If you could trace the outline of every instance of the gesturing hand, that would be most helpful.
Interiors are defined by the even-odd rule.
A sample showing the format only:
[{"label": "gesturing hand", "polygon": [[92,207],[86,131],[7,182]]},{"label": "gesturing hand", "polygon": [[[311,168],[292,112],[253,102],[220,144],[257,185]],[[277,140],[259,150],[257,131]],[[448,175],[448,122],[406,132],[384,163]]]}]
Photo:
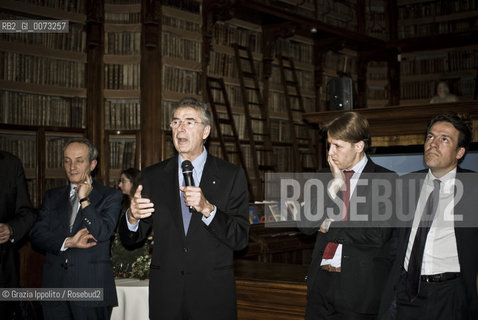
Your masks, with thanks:
[{"label": "gesturing hand", "polygon": [[[96,245],[96,241],[97,241],[92,234],[90,234],[87,228],[84,228],[80,230],[72,237],[68,237],[65,242],[65,247],[68,248],[89,248]],[[90,240],[95,240],[91,242],[87,242]]]},{"label": "gesturing hand", "polygon": [[128,213],[128,219],[129,223],[133,225],[137,224],[138,220],[146,218],[152,215],[155,210],[154,205],[149,198],[143,198],[141,194],[142,189],[143,189],[142,185],[139,185],[131,201],[130,206]]}]

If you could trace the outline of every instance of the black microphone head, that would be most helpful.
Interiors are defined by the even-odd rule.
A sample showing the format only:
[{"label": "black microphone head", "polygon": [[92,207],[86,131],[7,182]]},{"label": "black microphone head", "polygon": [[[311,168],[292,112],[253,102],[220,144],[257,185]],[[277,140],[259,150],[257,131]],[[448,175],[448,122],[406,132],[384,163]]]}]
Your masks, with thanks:
[{"label": "black microphone head", "polygon": [[183,173],[192,172],[193,168],[192,163],[188,160],[184,160],[181,165],[181,166]]},{"label": "black microphone head", "polygon": [[194,186],[193,172],[193,168],[192,163],[188,160],[184,160],[181,165],[182,171],[183,173],[185,186]]}]

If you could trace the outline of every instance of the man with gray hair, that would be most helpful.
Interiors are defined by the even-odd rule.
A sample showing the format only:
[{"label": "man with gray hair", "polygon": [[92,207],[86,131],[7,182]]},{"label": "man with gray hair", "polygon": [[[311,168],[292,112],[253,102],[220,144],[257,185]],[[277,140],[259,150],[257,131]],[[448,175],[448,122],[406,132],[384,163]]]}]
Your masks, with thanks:
[{"label": "man with gray hair", "polygon": [[69,185],[53,189],[46,192],[38,218],[30,234],[32,244],[46,252],[46,256],[43,271],[42,288],[98,288],[103,289],[103,296],[101,300],[46,301],[42,303],[44,319],[110,319],[112,307],[118,304],[111,261],[109,253],[110,247],[110,238],[116,227],[121,208],[122,195],[120,191],[101,185],[91,178],[91,173],[97,165],[97,150],[89,140],[80,138],[71,140],[64,147],[64,168],[69,181]]},{"label": "man with gray hair", "polygon": [[213,320],[236,319],[236,300],[233,264],[233,252],[247,247],[249,226],[248,215],[248,195],[246,178],[243,170],[239,167],[208,154],[204,146],[204,142],[211,132],[211,117],[206,105],[192,98],[180,100],[178,107],[173,110],[173,117],[170,123],[173,142],[178,154],[171,158],[144,169],[140,185],[136,191],[125,219],[120,219],[119,232],[124,244],[133,244],[143,241],[153,228],[154,234],[154,247],[150,271],[150,284],[149,297],[150,319],[172,320],[176,319]]}]

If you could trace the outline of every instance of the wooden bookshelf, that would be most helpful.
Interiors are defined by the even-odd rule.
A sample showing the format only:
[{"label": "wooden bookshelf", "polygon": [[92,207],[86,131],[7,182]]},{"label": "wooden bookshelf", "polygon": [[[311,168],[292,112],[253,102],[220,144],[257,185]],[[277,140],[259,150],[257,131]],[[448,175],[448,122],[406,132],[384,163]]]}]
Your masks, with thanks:
[{"label": "wooden bookshelf", "polygon": [[455,33],[478,29],[478,25],[476,24],[478,13],[478,4],[474,0],[456,1],[421,1],[397,0],[398,20],[398,39],[414,38],[434,35]]},{"label": "wooden bookshelf", "polygon": [[[370,131],[372,138],[373,146],[377,146],[373,140],[386,141],[387,144],[382,146],[395,145],[404,145],[423,144],[427,125],[432,118],[439,114],[452,113],[465,113],[469,115],[473,121],[475,128],[478,120],[478,105],[476,101],[460,101],[460,102],[437,104],[425,104],[405,106],[394,106],[382,108],[374,108],[354,110],[365,116],[369,122],[370,126]],[[321,112],[309,113],[304,115],[304,120],[312,124],[316,124],[320,127],[327,122],[340,115],[342,111],[329,111],[327,112]],[[478,132],[475,131],[473,141],[478,141]],[[408,140],[399,138],[407,136],[412,137]],[[381,139],[381,137],[388,137],[391,139],[385,140]]]},{"label": "wooden bookshelf", "polygon": [[109,171],[108,180],[108,184],[112,187],[117,187],[117,182],[120,176],[122,170],[130,168],[136,168],[140,158],[138,153],[141,148],[139,144],[141,140],[139,136],[140,135],[139,131],[133,130],[121,130],[116,131],[107,131],[106,134],[108,139],[107,152],[109,154],[108,173]]},{"label": "wooden bookshelf", "polygon": [[105,157],[101,163],[104,183],[116,188],[121,171],[132,167],[141,168],[139,152],[141,144],[141,81],[142,21],[141,16],[142,4],[139,0],[128,4],[104,3],[104,10],[105,17],[104,26],[104,45],[103,63],[104,69],[103,110],[102,116],[104,131],[100,134],[107,143],[102,146]]},{"label": "wooden bookshelf", "polygon": [[[244,126],[245,118],[231,44],[236,42],[250,46],[260,77],[260,87],[269,107],[274,155],[278,160],[277,171],[291,171],[293,160],[292,146],[276,58],[278,53],[294,56],[308,113],[303,119],[318,126],[341,113],[328,110],[328,82],[340,72],[348,73],[355,81],[358,96],[356,107],[370,120],[374,146],[422,144],[426,124],[434,115],[451,111],[471,113],[474,129],[478,128],[478,113],[476,99],[477,46],[478,30],[476,1],[406,0],[335,1],[325,0],[248,0],[226,1],[205,0],[121,1],[76,1],[1,0],[2,19],[61,19],[70,21],[70,32],[66,34],[0,34],[0,148],[16,153],[23,162],[31,197],[37,208],[46,189],[66,184],[59,146],[70,137],[83,136],[93,141],[101,155],[96,177],[100,182],[115,186],[121,170],[127,166],[145,167],[174,155],[169,124],[172,107],[186,95],[205,100],[205,77],[211,75],[224,78],[239,131],[238,138],[246,153],[250,152]],[[238,307],[240,317],[246,319],[302,319],[305,300],[304,268],[292,270],[295,279],[285,284],[254,273],[250,270],[238,276]],[[270,237],[256,234],[250,245],[249,258],[266,263],[308,263],[312,244],[299,245],[297,236]],[[461,99],[452,104],[429,105],[436,81],[447,80],[451,91]],[[208,152],[221,156],[216,138],[211,136]],[[21,275],[33,286],[40,285],[24,267]],[[268,31],[280,25],[287,25],[284,35],[276,30],[265,36]],[[280,274],[280,268],[268,265],[269,275]],[[323,146],[318,145],[318,154],[323,155]],[[245,166],[252,168],[250,156]],[[478,142],[478,131],[473,139]]]},{"label": "wooden bookshelf", "polygon": [[[201,58],[201,51],[202,41],[201,28],[202,20],[200,12],[200,1],[195,4],[187,2],[182,4],[171,1],[165,1],[161,7],[162,12],[161,21],[161,38],[162,66],[162,98],[169,102],[169,110],[171,110],[171,103],[176,103],[183,98],[189,96],[200,98],[202,94],[201,73],[202,69]],[[169,131],[169,123],[172,115],[166,111],[162,120],[161,127]]]},{"label": "wooden bookshelf", "polygon": [[30,1],[26,0],[22,1],[14,0],[5,0],[0,3],[0,8],[25,15],[38,17],[39,19],[46,18],[68,20],[72,22],[84,25],[86,21],[86,1],[82,0],[77,1],[75,6],[66,8],[64,6],[66,2],[60,1],[54,1],[48,2],[44,5],[37,5],[38,1]]},{"label": "wooden bookshelf", "polygon": [[86,120],[86,98],[87,94],[85,74],[87,58],[86,51],[86,9],[82,1],[77,2],[78,6],[63,7],[59,1],[56,7],[39,6],[34,1],[11,1],[7,0],[0,3],[4,19],[64,19],[70,22],[68,33],[1,33],[0,38],[0,126],[1,149],[6,150],[18,156],[24,165],[29,190],[34,206],[38,207],[46,190],[59,184],[65,184],[65,176],[63,166],[63,150],[61,144],[73,137],[85,136]]},{"label": "wooden bookshelf", "polygon": [[[106,181],[117,171],[109,171],[110,155],[104,142],[117,134],[136,136],[136,165],[140,167],[157,162],[172,154],[169,126],[171,107],[186,95],[204,99],[204,79],[207,74],[224,78],[244,150],[248,153],[240,89],[231,44],[235,43],[250,46],[259,73],[261,90],[268,105],[276,157],[281,160],[280,170],[290,170],[291,142],[276,56],[282,54],[294,57],[307,112],[328,110],[328,82],[339,73],[347,73],[353,78],[358,96],[356,106],[377,109],[396,104],[407,105],[425,104],[435,93],[435,84],[441,80],[447,81],[452,92],[464,101],[473,99],[475,94],[477,60],[476,31],[476,1],[452,1],[447,5],[442,1],[397,0],[395,9],[385,0],[374,0],[361,4],[354,1],[305,0],[300,3],[290,0],[272,2],[264,0],[239,1],[234,5],[241,10],[233,10],[232,2],[196,1],[163,1],[159,4],[144,0],[130,1],[63,2],[53,1],[40,5],[34,0],[5,0],[0,3],[6,18],[48,18],[70,20],[69,34],[0,34],[0,57],[3,62],[0,68],[0,85],[2,104],[0,118],[3,124],[48,126],[62,128],[73,127],[99,145],[101,160],[98,170],[98,179]],[[420,29],[439,32],[415,32],[412,39],[402,37],[403,30]],[[285,35],[268,31],[281,24],[287,24]],[[214,133],[210,145],[212,153],[218,154]],[[55,122],[47,114],[61,114],[62,122]],[[391,21],[393,8],[397,13],[396,21]],[[40,106],[31,112],[31,104]],[[20,102],[12,106],[13,99]]]},{"label": "wooden bookshelf", "polygon": [[459,100],[473,100],[476,82],[476,76],[478,68],[478,45],[461,47],[447,48],[437,50],[410,52],[403,53],[400,57],[401,61],[401,94],[400,98],[401,104],[415,104],[419,102],[427,103],[432,97],[436,95],[436,87],[439,81],[443,81],[448,84],[451,93],[455,94]]}]

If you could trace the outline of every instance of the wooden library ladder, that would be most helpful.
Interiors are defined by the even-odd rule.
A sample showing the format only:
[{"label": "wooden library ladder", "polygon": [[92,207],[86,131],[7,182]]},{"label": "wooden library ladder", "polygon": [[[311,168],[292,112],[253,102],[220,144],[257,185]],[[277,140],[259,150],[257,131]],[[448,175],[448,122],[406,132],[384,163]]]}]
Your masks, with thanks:
[{"label": "wooden library ladder", "polygon": [[[254,201],[254,194],[243,152],[240,145],[239,136],[234,120],[231,105],[228,98],[223,78],[207,77],[206,86],[208,98],[211,108],[215,125],[217,132],[223,157],[224,160],[239,164],[244,169],[248,185],[250,201]],[[225,108],[226,112],[218,112],[218,107],[221,107]]]},{"label": "wooden library ladder", "polygon": [[254,63],[254,60],[250,49],[236,44],[233,45],[235,54],[235,62],[238,73],[240,83],[242,100],[245,118],[246,130],[249,140],[251,156],[254,174],[254,188],[258,199],[264,200],[264,177],[266,172],[276,172],[276,167],[272,145],[270,123],[268,109],[264,104],[263,96],[260,89],[258,77]]},{"label": "wooden library ladder", "polygon": [[301,93],[296,71],[294,63],[292,58],[278,55],[281,77],[281,82],[283,87],[290,128],[290,133],[293,145],[293,167],[296,172],[302,172],[315,171],[318,166],[317,155],[314,149],[313,140],[314,134],[308,131],[312,130],[302,121],[302,116],[305,112],[303,100]]}]

